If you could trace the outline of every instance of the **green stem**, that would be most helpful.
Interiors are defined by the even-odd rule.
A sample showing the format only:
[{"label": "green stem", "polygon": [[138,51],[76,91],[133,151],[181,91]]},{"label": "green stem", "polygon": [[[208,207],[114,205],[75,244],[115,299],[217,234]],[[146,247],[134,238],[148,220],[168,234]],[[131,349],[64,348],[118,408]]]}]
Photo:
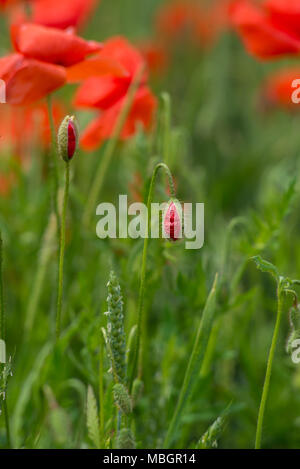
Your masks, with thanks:
[{"label": "green stem", "polygon": [[61,312],[62,306],[63,284],[64,258],[65,246],[65,240],[66,218],[66,214],[68,201],[69,191],[69,185],[70,171],[69,162],[66,162],[65,187],[63,205],[61,221],[60,244],[59,264],[58,279],[58,292],[57,301],[56,324],[56,338],[58,339],[60,335],[61,327]]},{"label": "green stem", "polygon": [[9,416],[7,404],[7,390],[6,388],[5,395],[6,393],[5,399],[3,402],[3,407],[5,423],[6,428],[7,444],[8,448],[11,448],[11,442],[10,429]]},{"label": "green stem", "polygon": [[273,336],[268,359],[266,372],[261,399],[257,423],[256,437],[255,444],[255,449],[260,449],[261,447],[262,429],[264,417],[266,403],[268,396],[273,363],[279,333],[282,316],[282,305],[283,301],[280,284],[279,284],[277,288],[277,295],[278,305],[277,316]]},{"label": "green stem", "polygon": [[100,335],[100,346],[99,367],[99,410],[100,416],[99,414],[100,428],[100,439],[101,447],[104,448],[104,391],[103,378],[104,374],[103,353],[103,339]]},{"label": "green stem", "polygon": [[52,203],[54,212],[56,216],[58,230],[60,225],[59,220],[59,216],[57,196],[58,192],[59,182],[59,173],[57,156],[56,149],[56,134],[54,120],[53,116],[52,101],[52,96],[48,94],[47,99],[47,103],[49,120],[51,132],[51,141],[50,158],[49,163],[52,181]]},{"label": "green stem", "polygon": [[170,97],[168,93],[164,92],[161,96],[162,102],[162,114],[163,136],[163,142],[162,149],[163,159],[166,164],[169,165],[170,161],[170,139],[171,117],[171,102]]},{"label": "green stem", "polygon": [[3,243],[1,233],[0,236],[0,339],[5,340],[5,314],[4,303],[3,284],[3,277],[2,273],[3,269]]},{"label": "green stem", "polygon": [[130,390],[135,376],[137,366],[139,363],[139,368],[138,375],[141,376],[141,349],[140,345],[141,341],[141,333],[143,321],[143,310],[144,302],[145,284],[147,261],[147,257],[149,241],[149,235],[151,228],[151,205],[153,198],[153,194],[155,181],[158,171],[162,168],[164,169],[167,175],[169,182],[170,193],[172,198],[175,198],[175,189],[173,179],[170,171],[168,167],[165,163],[158,163],[154,168],[150,185],[148,194],[147,205],[148,218],[147,227],[147,235],[144,240],[141,272],[137,315],[138,319],[137,328],[137,339],[134,353],[132,371],[129,386]]},{"label": "green stem", "polygon": [[108,142],[103,155],[98,166],[95,177],[92,184],[87,201],[86,207],[83,218],[83,222],[85,226],[88,226],[93,212],[96,206],[97,198],[99,197],[107,171],[116,147],[127,118],[133,103],[134,98],[140,84],[144,71],[144,66],[142,66],[137,73],[130,87],[122,109],[119,115],[111,138]]},{"label": "green stem", "polygon": [[[0,232],[0,339],[5,342],[6,333],[5,328],[5,315],[4,300],[3,277],[3,245],[2,236]],[[7,442],[8,447],[11,448],[10,426],[9,421],[9,416],[7,404],[7,386],[4,391],[5,395],[2,405],[4,414]]]},{"label": "green stem", "polygon": [[216,300],[218,288],[218,274],[216,274],[213,286],[206,302],[198,329],[192,353],[186,371],[184,379],[177,403],[168,431],[164,443],[164,448],[169,448],[174,438],[178,426],[180,422],[183,410],[189,396],[192,391],[196,381],[199,377],[199,371],[202,366],[215,318],[216,306]]},{"label": "green stem", "polygon": [[51,212],[47,228],[43,237],[41,249],[35,276],[33,283],[32,292],[31,292],[26,314],[26,318],[24,328],[26,334],[30,333],[33,326],[43,287],[46,275],[47,269],[53,250],[53,246],[57,227],[55,214]]}]

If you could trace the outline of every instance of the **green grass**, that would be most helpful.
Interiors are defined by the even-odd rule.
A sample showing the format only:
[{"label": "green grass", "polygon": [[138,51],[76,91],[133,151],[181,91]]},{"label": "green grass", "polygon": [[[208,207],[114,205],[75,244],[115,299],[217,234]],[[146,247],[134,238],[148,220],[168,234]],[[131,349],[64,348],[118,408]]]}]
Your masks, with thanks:
[{"label": "green grass", "polygon": [[[133,183],[146,203],[153,169],[161,161],[167,162],[176,181],[176,195],[181,201],[205,203],[205,244],[201,250],[189,251],[180,243],[167,243],[162,240],[149,240],[143,290],[143,315],[140,329],[142,372],[133,410],[127,415],[115,406],[113,389],[116,382],[101,330],[107,326],[107,284],[111,270],[115,271],[123,293],[126,343],[131,344],[127,356],[127,386],[134,359],[144,241],[125,239],[100,240],[96,236],[96,215],[87,226],[82,222],[94,175],[111,142],[92,154],[77,153],[70,167],[70,194],[66,220],[66,239],[60,339],[55,342],[58,243],[51,206],[53,185],[46,170],[49,155],[37,148],[32,149],[32,163],[26,171],[18,171],[17,183],[9,197],[0,199],[0,228],[3,239],[3,285],[8,356],[12,356],[12,376],[8,378],[7,411],[0,415],[0,448],[8,447],[5,414],[9,416],[11,445],[16,448],[111,448],[124,443],[142,448],[199,448],[216,446],[223,448],[253,448],[264,380],[277,310],[276,291],[272,278],[259,272],[249,258],[259,255],[273,263],[284,276],[298,279],[300,267],[299,157],[300,153],[299,116],[276,111],[264,115],[258,108],[258,90],[263,78],[270,70],[282,65],[262,65],[248,57],[235,37],[226,33],[207,54],[187,46],[183,53],[178,50],[166,75],[153,79],[151,85],[160,99],[161,114],[157,131],[149,137],[140,132],[131,140],[115,147],[101,185],[100,201],[117,203],[119,194],[128,194],[131,203]],[[282,314],[263,422],[262,448],[300,448],[300,366],[292,363],[285,346],[290,331],[288,313],[294,298],[285,295],[282,300]],[[103,0],[99,10],[84,33],[86,37],[100,40],[117,33],[125,34],[134,41],[151,32],[153,14],[159,1],[141,2],[137,0],[111,2]],[[166,182],[163,174],[157,177],[154,194],[155,202],[167,201]],[[64,186],[64,162],[58,162],[60,194]],[[217,272],[220,278],[212,309],[211,289]],[[63,90],[59,95],[67,102],[71,92]],[[85,114],[77,113],[82,126],[88,121]],[[0,167],[11,164],[9,158],[2,158]],[[140,173],[141,187],[135,181],[135,173]]]}]

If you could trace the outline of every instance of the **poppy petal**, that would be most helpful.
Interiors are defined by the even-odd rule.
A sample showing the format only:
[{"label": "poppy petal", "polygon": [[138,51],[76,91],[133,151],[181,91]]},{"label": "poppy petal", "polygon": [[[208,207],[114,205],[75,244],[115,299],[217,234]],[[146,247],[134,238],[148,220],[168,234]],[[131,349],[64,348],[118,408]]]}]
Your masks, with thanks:
[{"label": "poppy petal", "polygon": [[20,25],[13,25],[11,29],[11,37],[16,50],[26,56],[31,58],[59,65],[70,66],[82,61],[89,55],[97,52],[101,50],[102,45],[94,41],[86,41],[68,31],[64,31],[54,28],[50,28],[33,24],[22,24]]},{"label": "poppy petal", "polygon": [[105,57],[101,57],[101,53],[96,57],[91,58],[83,61],[67,69],[67,81],[70,83],[74,83],[82,81],[94,76],[112,75],[118,77],[127,77],[128,74],[124,68],[118,62],[111,58]]},{"label": "poppy petal", "polygon": [[102,76],[104,77],[92,77],[85,81],[79,88],[75,96],[74,103],[75,107],[106,109],[112,106],[125,95],[130,85],[130,80],[118,79],[108,76],[109,77]]},{"label": "poppy petal", "polygon": [[98,2],[98,0],[39,0],[32,3],[32,21],[35,23],[51,27],[55,27],[61,29],[65,29],[71,26],[77,27],[82,25],[86,21]]},{"label": "poppy petal", "polygon": [[66,73],[64,68],[62,67],[38,61],[34,59],[28,59],[18,54],[11,55],[0,59],[0,78],[6,82],[6,98],[8,103],[16,105],[23,105],[30,104],[44,97],[48,94],[64,85],[66,81]]},{"label": "poppy petal", "polygon": [[242,0],[234,3],[231,9],[231,19],[233,24],[237,29],[241,36],[248,52],[262,59],[266,59],[285,54],[298,54],[300,51],[300,39],[292,33],[281,28],[273,24],[265,13],[247,0]]},{"label": "poppy petal", "polygon": [[[147,87],[143,87],[137,92],[130,112],[121,133],[121,139],[125,140],[130,137],[136,132],[138,124],[141,124],[145,130],[149,130],[152,124],[153,116],[157,106],[157,102],[156,99]],[[103,142],[105,140],[110,138],[113,132],[120,112],[124,104],[124,99],[119,101],[116,105],[104,112],[91,123],[82,134],[81,141],[82,147],[86,150],[93,150],[99,147]]]}]

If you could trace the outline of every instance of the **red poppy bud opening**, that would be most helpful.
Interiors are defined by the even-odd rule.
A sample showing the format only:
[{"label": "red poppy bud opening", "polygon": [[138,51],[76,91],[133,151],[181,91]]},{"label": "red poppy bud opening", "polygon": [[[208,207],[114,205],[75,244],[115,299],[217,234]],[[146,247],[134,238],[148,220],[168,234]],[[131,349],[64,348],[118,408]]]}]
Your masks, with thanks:
[{"label": "red poppy bud opening", "polygon": [[68,124],[68,159],[70,159],[73,157],[76,150],[77,141],[76,128],[73,121],[70,120]]},{"label": "red poppy bud opening", "polygon": [[78,126],[75,117],[66,116],[60,126],[58,134],[58,147],[59,153],[63,160],[67,162],[72,159],[77,149],[78,145]]},{"label": "red poppy bud opening", "polygon": [[182,208],[178,200],[174,199],[169,202],[164,213],[163,218],[163,222],[164,236],[171,241],[176,241],[182,239],[183,233],[182,235],[183,230],[182,217]]}]

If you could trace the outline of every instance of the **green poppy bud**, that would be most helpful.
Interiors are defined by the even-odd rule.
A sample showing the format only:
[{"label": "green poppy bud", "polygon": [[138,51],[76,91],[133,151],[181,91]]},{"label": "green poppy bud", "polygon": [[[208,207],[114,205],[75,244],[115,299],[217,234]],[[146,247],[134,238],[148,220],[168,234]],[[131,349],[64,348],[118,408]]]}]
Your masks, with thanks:
[{"label": "green poppy bud", "polygon": [[69,162],[73,157],[78,147],[78,139],[79,133],[77,121],[75,116],[66,116],[62,122],[59,129],[58,134],[58,150],[61,157],[64,161]]}]

